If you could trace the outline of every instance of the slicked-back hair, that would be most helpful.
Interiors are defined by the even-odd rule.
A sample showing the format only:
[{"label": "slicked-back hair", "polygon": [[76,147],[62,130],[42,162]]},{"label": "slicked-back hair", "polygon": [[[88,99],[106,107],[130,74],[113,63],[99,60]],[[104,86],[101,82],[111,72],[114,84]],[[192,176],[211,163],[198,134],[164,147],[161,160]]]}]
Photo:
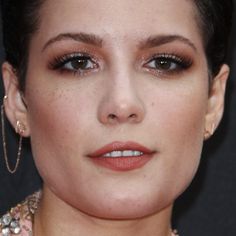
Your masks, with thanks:
[{"label": "slicked-back hair", "polygon": [[[30,42],[33,34],[38,30],[40,23],[40,9],[45,0],[1,0],[3,43],[5,51],[5,60],[9,62],[14,67],[19,79],[20,90],[24,91],[25,85],[25,80],[27,72],[29,49]],[[213,76],[218,73],[223,63],[225,63],[229,36],[232,22],[233,2],[232,0],[190,0],[195,4],[197,12],[199,25],[201,32],[210,74]]]}]

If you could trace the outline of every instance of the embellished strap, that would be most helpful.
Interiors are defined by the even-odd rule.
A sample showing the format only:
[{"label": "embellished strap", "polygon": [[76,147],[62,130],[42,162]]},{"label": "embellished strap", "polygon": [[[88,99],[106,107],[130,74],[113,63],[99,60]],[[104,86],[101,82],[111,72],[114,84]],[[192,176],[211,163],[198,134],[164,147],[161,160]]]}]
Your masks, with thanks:
[{"label": "embellished strap", "polygon": [[28,236],[32,236],[33,234],[32,230],[33,220],[33,216],[36,210],[41,196],[41,192],[39,191],[28,197],[27,197],[25,201],[13,208],[7,213],[0,218],[0,236],[11,236],[15,235]]},{"label": "embellished strap", "polygon": [[[12,209],[0,218],[0,236],[12,236],[16,235],[25,236],[33,236],[33,230],[32,230],[34,215],[38,207],[39,202],[41,198],[41,191],[38,191],[26,198],[26,200]],[[172,231],[172,236],[179,236],[176,229]]]}]

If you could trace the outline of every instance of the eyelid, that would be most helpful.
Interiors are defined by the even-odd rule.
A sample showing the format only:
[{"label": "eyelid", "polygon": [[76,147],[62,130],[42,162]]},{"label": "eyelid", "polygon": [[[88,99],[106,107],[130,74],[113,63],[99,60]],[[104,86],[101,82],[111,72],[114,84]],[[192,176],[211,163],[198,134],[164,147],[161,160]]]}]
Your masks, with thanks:
[{"label": "eyelid", "polygon": [[176,53],[156,53],[151,56],[152,57],[147,58],[145,63],[147,63],[155,59],[163,58],[166,59],[170,59],[172,60],[180,63],[184,61],[185,62],[189,61],[187,62],[191,63],[192,61],[191,59],[185,56],[174,54]]},{"label": "eyelid", "polygon": [[71,61],[74,59],[82,57],[86,57],[91,60],[94,64],[98,65],[98,58],[97,58],[90,54],[86,52],[74,52],[72,53],[64,54],[60,56],[56,56],[49,64],[49,69],[56,70],[61,68],[62,66]]},{"label": "eyelid", "polygon": [[172,61],[173,63],[177,63],[178,65],[184,67],[182,68],[187,68],[191,66],[193,63],[193,59],[190,57],[183,55],[179,55],[175,53],[155,53],[148,57],[144,58],[143,66],[144,66],[156,59],[164,59]]},{"label": "eyelid", "polygon": [[[156,77],[167,77],[171,76],[172,77],[180,73],[182,73],[190,69],[193,63],[193,59],[191,56],[184,54],[180,52],[176,53],[177,52],[171,53],[167,52],[169,53],[163,52],[165,53],[157,53],[149,54],[149,55],[142,58],[142,62],[141,65],[145,71],[152,74]],[[151,63],[155,63],[155,60],[160,60],[166,61],[172,64],[172,68],[162,68],[154,65],[154,66],[149,64]]]}]

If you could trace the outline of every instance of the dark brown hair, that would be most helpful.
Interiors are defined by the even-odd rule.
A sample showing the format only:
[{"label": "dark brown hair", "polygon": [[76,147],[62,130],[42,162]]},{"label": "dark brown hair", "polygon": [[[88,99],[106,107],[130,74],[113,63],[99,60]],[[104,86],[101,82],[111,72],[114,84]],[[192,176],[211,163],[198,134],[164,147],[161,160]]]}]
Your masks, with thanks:
[{"label": "dark brown hair", "polygon": [[[39,12],[44,0],[1,0],[1,4],[3,29],[3,42],[5,50],[5,58],[15,69],[18,75],[20,82],[20,88],[24,90],[28,62],[29,46],[32,35],[37,31],[40,21],[40,17]],[[206,57],[208,62],[209,71],[211,75],[216,75],[219,71],[222,64],[225,63],[228,39],[230,34],[233,6],[233,0],[193,0],[194,3],[199,14],[199,23],[205,48]]]}]

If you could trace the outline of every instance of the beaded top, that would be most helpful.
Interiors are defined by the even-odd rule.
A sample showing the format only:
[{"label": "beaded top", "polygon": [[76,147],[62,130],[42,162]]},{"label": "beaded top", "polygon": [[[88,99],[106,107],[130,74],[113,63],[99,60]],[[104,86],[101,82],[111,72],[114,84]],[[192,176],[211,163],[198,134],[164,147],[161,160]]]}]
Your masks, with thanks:
[{"label": "beaded top", "polygon": [[37,208],[40,199],[41,193],[40,191],[28,196],[25,201],[13,208],[7,213],[0,218],[0,236],[11,236],[15,235],[26,236],[32,236],[33,234],[32,230],[33,220],[33,216]]},{"label": "beaded top", "polygon": [[[22,236],[33,236],[33,232],[32,228],[33,225],[34,215],[41,197],[41,191],[39,191],[35,193],[26,198],[26,200],[20,204],[13,208],[7,213],[0,218],[0,236],[13,236],[17,235]],[[172,236],[179,236],[176,230],[172,230]]]}]

